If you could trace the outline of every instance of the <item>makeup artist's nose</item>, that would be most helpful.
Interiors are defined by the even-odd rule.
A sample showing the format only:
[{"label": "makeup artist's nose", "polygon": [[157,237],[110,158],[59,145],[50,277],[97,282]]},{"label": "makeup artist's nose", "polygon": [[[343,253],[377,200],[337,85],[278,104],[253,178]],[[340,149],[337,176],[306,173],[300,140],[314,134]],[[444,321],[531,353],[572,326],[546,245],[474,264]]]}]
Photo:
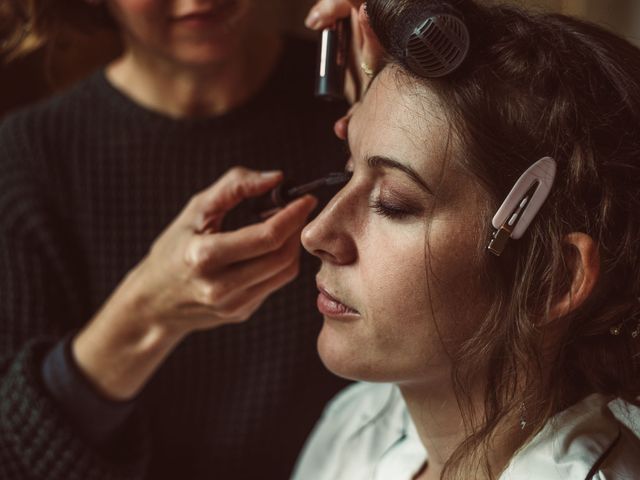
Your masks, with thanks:
[{"label": "makeup artist's nose", "polygon": [[305,227],[301,235],[303,247],[310,253],[324,261],[340,265],[346,265],[354,262],[357,257],[357,249],[353,238],[346,227],[349,223],[350,218],[349,211],[349,206],[343,190],[336,195],[316,218]]}]

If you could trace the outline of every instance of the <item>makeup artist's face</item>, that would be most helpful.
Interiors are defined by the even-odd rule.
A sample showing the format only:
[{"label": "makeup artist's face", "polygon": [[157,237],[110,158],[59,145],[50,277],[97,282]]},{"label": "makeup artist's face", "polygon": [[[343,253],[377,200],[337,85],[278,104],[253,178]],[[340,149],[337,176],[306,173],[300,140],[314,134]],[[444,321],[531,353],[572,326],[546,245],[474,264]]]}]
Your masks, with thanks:
[{"label": "makeup artist's face", "polygon": [[353,379],[400,383],[437,382],[449,375],[449,363],[443,344],[461,341],[481,319],[486,304],[478,278],[481,222],[489,221],[480,214],[486,196],[474,179],[457,165],[455,147],[450,147],[451,159],[444,161],[449,131],[433,95],[430,101],[422,101],[406,86],[400,85],[389,68],[378,76],[353,116],[348,129],[348,142],[352,153],[348,168],[353,169],[353,177],[302,234],[304,247],[323,261],[317,278],[320,292],[318,305],[325,318],[318,342],[319,353],[326,366],[336,374]]},{"label": "makeup artist's face", "polygon": [[124,34],[128,45],[136,48],[137,52],[151,53],[176,63],[200,66],[222,61],[235,53],[248,32],[248,18],[254,0],[108,0],[109,8]]}]

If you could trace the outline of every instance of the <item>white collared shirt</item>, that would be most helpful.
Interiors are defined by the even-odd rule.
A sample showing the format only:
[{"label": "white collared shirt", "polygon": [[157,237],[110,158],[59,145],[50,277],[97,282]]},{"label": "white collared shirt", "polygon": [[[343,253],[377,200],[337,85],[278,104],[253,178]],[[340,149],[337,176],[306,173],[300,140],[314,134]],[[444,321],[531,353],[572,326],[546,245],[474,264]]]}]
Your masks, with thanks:
[{"label": "white collared shirt", "polygon": [[[307,442],[295,468],[292,480],[411,480],[427,460],[428,455],[423,446],[398,388],[391,384],[355,383],[338,394],[328,406]],[[640,440],[612,414],[606,398],[600,395],[590,395],[577,404],[555,416],[533,439],[519,450],[501,476],[499,480],[640,480]],[[638,422],[638,410],[619,403],[612,405],[619,415],[628,414],[630,422]]]}]

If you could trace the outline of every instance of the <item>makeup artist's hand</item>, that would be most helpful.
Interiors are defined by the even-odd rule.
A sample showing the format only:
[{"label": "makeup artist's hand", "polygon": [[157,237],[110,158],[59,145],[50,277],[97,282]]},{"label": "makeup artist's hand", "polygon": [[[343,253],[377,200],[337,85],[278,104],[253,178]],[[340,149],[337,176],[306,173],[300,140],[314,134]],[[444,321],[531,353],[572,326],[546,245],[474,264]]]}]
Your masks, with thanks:
[{"label": "makeup artist's hand", "polygon": [[369,24],[364,0],[319,0],[311,9],[305,21],[306,26],[314,30],[321,30],[334,24],[336,20],[351,16],[352,32],[352,52],[346,91],[347,98],[352,104],[359,100],[366,89],[374,73],[379,71],[382,67],[383,49]]},{"label": "makeup artist's hand", "polygon": [[297,275],[300,255],[300,233],[316,203],[313,197],[305,196],[289,204],[266,221],[229,232],[220,232],[220,226],[225,213],[246,198],[262,194],[276,186],[283,179],[280,172],[264,174],[235,167],[209,188],[194,196],[181,213],[154,242],[146,258],[129,273],[100,311],[73,342],[73,352],[80,367],[99,390],[111,398],[122,399],[131,398],[140,390],[168,353],[190,332],[246,321],[270,294],[292,280]]}]

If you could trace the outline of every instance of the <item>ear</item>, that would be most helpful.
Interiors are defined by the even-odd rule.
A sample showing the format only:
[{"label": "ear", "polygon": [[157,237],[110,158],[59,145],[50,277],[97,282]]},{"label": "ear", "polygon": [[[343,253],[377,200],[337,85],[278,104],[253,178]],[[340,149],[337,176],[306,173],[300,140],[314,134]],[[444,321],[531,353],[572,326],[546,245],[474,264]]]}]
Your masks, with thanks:
[{"label": "ear", "polygon": [[352,31],[352,52],[345,90],[346,96],[350,103],[354,103],[362,98],[368,87],[375,73],[382,69],[383,63],[384,50],[370,24],[365,4],[360,0],[349,0],[353,6],[351,17]]},{"label": "ear", "polygon": [[563,252],[569,273],[569,288],[552,306],[549,313],[549,318],[554,319],[564,316],[580,307],[589,297],[593,291],[600,274],[600,260],[598,246],[589,235],[579,232],[573,232],[563,237]]},{"label": "ear", "polygon": [[372,71],[379,71],[380,69],[384,54],[384,50],[377,36],[371,27],[366,9],[366,4],[362,3],[359,8],[357,17],[362,39],[361,41],[362,59]]}]

